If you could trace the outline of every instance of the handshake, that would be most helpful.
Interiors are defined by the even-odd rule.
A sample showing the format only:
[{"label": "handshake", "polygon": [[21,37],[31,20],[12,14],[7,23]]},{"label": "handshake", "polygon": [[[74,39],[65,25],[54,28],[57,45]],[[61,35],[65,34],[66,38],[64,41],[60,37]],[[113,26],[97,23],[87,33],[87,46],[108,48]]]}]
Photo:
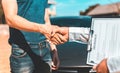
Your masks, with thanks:
[{"label": "handshake", "polygon": [[69,35],[69,28],[67,27],[61,27],[54,25],[48,25],[50,26],[45,26],[44,33],[43,33],[50,42],[56,45],[61,44],[62,44],[68,41]]},{"label": "handshake", "polygon": [[45,25],[44,29],[44,33],[43,33],[50,42],[56,45],[61,44],[62,44],[68,41],[69,38],[69,41],[78,42],[84,43],[88,43],[90,31],[90,28],[78,27],[61,27],[53,25],[46,25],[48,26]]}]

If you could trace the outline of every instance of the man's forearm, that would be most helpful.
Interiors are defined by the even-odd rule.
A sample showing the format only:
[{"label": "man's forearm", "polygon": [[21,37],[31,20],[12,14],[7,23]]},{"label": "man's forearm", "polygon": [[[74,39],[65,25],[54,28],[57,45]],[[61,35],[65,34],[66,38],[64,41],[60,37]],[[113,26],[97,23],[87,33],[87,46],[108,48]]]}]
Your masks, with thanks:
[{"label": "man's forearm", "polygon": [[25,31],[36,32],[38,32],[45,33],[44,29],[44,25],[40,25],[36,23],[32,22],[29,21],[17,15],[18,11],[18,9],[17,0],[2,0],[2,5],[6,20],[7,24],[11,27]]},{"label": "man's forearm", "polygon": [[36,23],[32,22],[29,21],[17,15],[13,15],[15,16],[12,16],[9,18],[7,20],[9,26],[20,30],[32,32],[39,32],[44,33],[44,25],[40,25]]}]

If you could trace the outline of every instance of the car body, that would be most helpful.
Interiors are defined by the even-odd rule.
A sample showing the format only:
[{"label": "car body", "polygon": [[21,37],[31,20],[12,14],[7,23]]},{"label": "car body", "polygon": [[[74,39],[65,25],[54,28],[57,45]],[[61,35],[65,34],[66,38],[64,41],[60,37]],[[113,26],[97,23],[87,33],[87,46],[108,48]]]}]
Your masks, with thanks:
[{"label": "car body", "polygon": [[[86,64],[87,56],[87,44],[78,43],[74,42],[66,42],[66,43],[59,45],[57,45],[58,52],[60,60],[60,66],[59,71],[62,70],[67,70],[66,72],[62,72],[62,71],[59,73],[75,73],[79,72],[78,73],[82,71],[82,73],[88,73],[88,71],[93,67],[91,66]],[[91,17],[89,16],[62,16],[58,17],[52,17],[51,20],[51,24],[53,25],[57,25],[61,27],[65,26],[66,27],[83,27],[90,28],[91,24]],[[70,72],[67,72],[68,71]]]}]

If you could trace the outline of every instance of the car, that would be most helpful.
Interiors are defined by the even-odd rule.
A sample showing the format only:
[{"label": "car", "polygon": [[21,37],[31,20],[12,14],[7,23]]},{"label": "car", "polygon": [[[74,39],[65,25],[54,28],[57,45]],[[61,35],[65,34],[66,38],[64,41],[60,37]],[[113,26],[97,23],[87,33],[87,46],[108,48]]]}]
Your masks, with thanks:
[{"label": "car", "polygon": [[[92,67],[91,65],[87,65],[86,63],[87,57],[87,44],[78,43],[74,42],[66,42],[66,43],[59,45],[57,45],[58,52],[60,60],[60,66],[57,72],[58,73],[81,73],[79,72],[85,73],[89,73],[89,71]],[[91,26],[91,17],[89,16],[59,16],[55,17],[51,17],[50,20],[52,25],[57,25],[61,27],[64,27],[62,26],[67,27],[86,27],[90,28]]]}]

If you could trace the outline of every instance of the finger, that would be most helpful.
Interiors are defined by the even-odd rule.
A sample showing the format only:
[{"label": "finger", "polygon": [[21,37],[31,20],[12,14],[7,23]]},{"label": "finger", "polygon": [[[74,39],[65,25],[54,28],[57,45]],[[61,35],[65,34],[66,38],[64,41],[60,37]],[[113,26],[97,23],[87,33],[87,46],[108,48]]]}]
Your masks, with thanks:
[{"label": "finger", "polygon": [[52,65],[52,69],[56,68],[56,65],[55,67],[54,63],[53,61],[51,67]]},{"label": "finger", "polygon": [[58,41],[54,38],[51,38],[50,40],[53,44],[57,45]]},{"label": "finger", "polygon": [[56,70],[56,67],[53,67],[50,69],[55,70]]},{"label": "finger", "polygon": [[66,36],[58,34],[57,33],[57,37],[55,37],[55,41],[56,39],[59,44],[63,44],[63,43],[67,42],[67,40]]},{"label": "finger", "polygon": [[97,70],[97,66],[99,65],[94,65],[93,68],[93,70]]},{"label": "finger", "polygon": [[56,67],[53,63],[52,68],[52,70],[56,70]]},{"label": "finger", "polygon": [[58,35],[54,38],[58,41],[57,42],[61,44],[62,42],[61,38],[59,37],[62,35]]},{"label": "finger", "polygon": [[67,40],[65,36],[64,38],[61,34],[59,37],[62,42],[60,43],[64,42],[62,43],[67,42]]},{"label": "finger", "polygon": [[51,38],[52,43],[53,41],[54,43],[55,44],[59,44],[63,43],[61,37],[63,35],[57,34],[56,35],[55,34],[53,38]]},{"label": "finger", "polygon": [[52,67],[55,68],[57,67],[53,64]]},{"label": "finger", "polygon": [[58,40],[57,42],[56,38],[55,40],[51,40],[53,44],[57,45],[60,44]]},{"label": "finger", "polygon": [[56,32],[52,30],[51,33],[51,39],[55,34]]},{"label": "finger", "polygon": [[57,33],[57,35],[56,33],[52,39],[51,38],[52,42],[55,42],[53,43],[57,45],[58,44],[62,44],[66,42],[67,42],[68,38],[67,35],[62,35]]}]

